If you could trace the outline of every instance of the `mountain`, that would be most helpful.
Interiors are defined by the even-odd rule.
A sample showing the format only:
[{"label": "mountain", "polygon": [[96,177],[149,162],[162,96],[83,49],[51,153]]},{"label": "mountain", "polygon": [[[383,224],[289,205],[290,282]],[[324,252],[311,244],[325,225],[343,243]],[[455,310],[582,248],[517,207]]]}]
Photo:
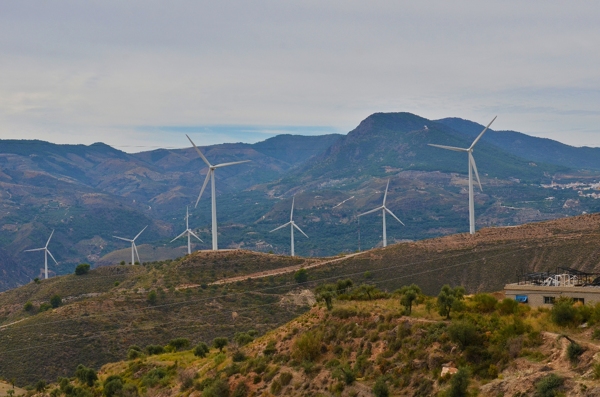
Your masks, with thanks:
[{"label": "mountain", "polygon": [[[507,283],[516,281],[519,273],[552,269],[562,265],[590,272],[600,272],[600,259],[596,244],[600,215],[594,214],[506,228],[483,229],[475,235],[463,234],[398,244],[352,256],[322,259],[290,257],[237,250],[218,252],[197,252],[185,257],[137,266],[107,266],[94,269],[84,275],[67,275],[31,283],[0,294],[0,373],[7,378],[15,377],[21,386],[41,379],[54,380],[59,376],[72,376],[78,364],[99,368],[106,363],[124,359],[130,346],[165,345],[173,338],[184,337],[194,341],[209,341],[218,336],[233,338],[236,333],[254,329],[262,335],[309,311],[314,302],[314,287],[350,278],[356,287],[366,283],[388,293],[415,282],[426,294],[436,296],[443,284],[462,285],[470,293],[499,291]],[[300,266],[306,267],[308,280],[300,283],[294,272]],[[62,298],[62,304],[53,310],[48,303],[55,294]],[[235,278],[233,282],[215,283]]]},{"label": "mountain", "polygon": [[[296,251],[301,256],[326,256],[378,246],[381,241],[381,216],[374,214],[357,219],[356,215],[381,204],[384,186],[390,180],[387,205],[407,226],[390,220],[387,231],[389,243],[424,239],[466,231],[468,227],[466,155],[426,145],[432,143],[468,147],[482,126],[452,119],[433,121],[408,113],[375,113],[346,135],[302,136],[282,135],[254,144],[235,143],[201,147],[208,159],[215,164],[228,161],[253,160],[249,163],[217,170],[219,247],[281,253],[289,252],[289,234],[282,232],[269,233],[289,217],[291,197],[295,196],[295,220],[310,237],[297,236]],[[52,230],[56,230],[50,248],[61,264],[49,266],[53,274],[70,273],[78,263],[107,264],[116,259],[127,260],[115,252],[129,247],[111,236],[133,236],[149,224],[138,242],[153,249],[144,250],[142,262],[160,260],[183,251],[183,241],[169,242],[183,226],[186,206],[190,206],[190,225],[205,242],[210,241],[210,199],[208,190],[197,206],[193,207],[207,171],[206,166],[193,149],[159,150],[128,154],[103,145],[55,145],[38,141],[2,141],[0,147],[0,246],[5,267],[18,267],[0,281],[0,290],[11,288],[39,276],[43,259],[39,253],[22,253],[25,249],[43,246]],[[544,159],[527,157],[528,152],[538,153],[547,142],[538,138],[521,136],[522,152],[502,147],[497,138],[511,135],[489,130],[478,144],[474,153],[484,190],[475,189],[476,228],[514,225],[600,211],[596,185],[600,180],[600,173],[595,165],[574,162],[586,149],[552,143],[555,152]],[[208,249],[209,243],[198,243],[195,249]],[[551,159],[570,158],[571,162],[556,162]]]},{"label": "mountain", "polygon": [[[515,131],[494,131],[493,129],[485,136],[488,142],[513,154],[533,161],[556,165],[573,169],[585,169],[600,170],[600,148],[580,147],[574,147],[550,139],[534,137]],[[440,123],[474,138],[481,132],[484,126],[474,122],[458,118],[446,118],[436,121]]]}]

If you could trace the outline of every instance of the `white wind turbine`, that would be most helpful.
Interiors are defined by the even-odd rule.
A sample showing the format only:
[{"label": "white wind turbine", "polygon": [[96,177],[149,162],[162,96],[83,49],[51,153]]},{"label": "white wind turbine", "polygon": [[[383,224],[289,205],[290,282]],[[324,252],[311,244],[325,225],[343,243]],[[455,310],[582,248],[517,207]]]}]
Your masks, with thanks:
[{"label": "white wind turbine", "polygon": [[449,150],[468,153],[468,175],[469,197],[469,212],[470,234],[475,234],[475,224],[474,201],[473,181],[472,176],[474,171],[481,192],[482,188],[475,161],[473,155],[472,155],[474,147],[497,117],[496,115],[492,120],[475,139],[469,148],[461,148],[449,146],[433,144],[428,145]]},{"label": "white wind turbine", "polygon": [[121,238],[123,237],[113,236],[113,237],[121,240],[130,242],[131,244],[131,251],[132,259],[131,264],[134,265],[135,263],[134,252],[138,259],[138,262],[141,263],[141,261],[135,244],[135,240],[139,237],[148,226],[145,226],[133,239]]},{"label": "white wind turbine", "polygon": [[45,246],[45,247],[40,248],[36,249],[25,250],[24,252],[42,251],[43,249],[45,252],[45,279],[48,279],[48,254],[53,259],[57,266],[59,264],[48,249],[48,246],[54,232],[54,230],[52,230],[51,234]]},{"label": "white wind turbine", "polygon": [[308,236],[297,226],[293,220],[293,215],[294,203],[295,197],[293,197],[292,206],[290,216],[290,221],[270,231],[271,232],[278,230],[287,226],[290,225],[291,235],[291,256],[295,256],[294,245],[294,228],[298,229],[304,236],[308,238]]},{"label": "white wind turbine", "polygon": [[201,242],[203,242],[189,227],[189,220],[188,222],[189,216],[189,209],[190,208],[186,207],[186,230],[179,235],[170,242],[172,242],[187,234],[188,246],[188,255],[191,254],[191,241],[190,236],[193,236]]},{"label": "white wind turbine", "polygon": [[382,211],[383,227],[383,241],[382,243],[383,247],[387,247],[386,221],[386,212],[388,213],[404,226],[403,222],[392,213],[386,206],[386,199],[390,181],[388,180],[386,188],[384,195],[383,202],[382,206],[358,215],[358,217],[372,213],[380,210]]},{"label": "white wind turbine", "polygon": [[209,168],[209,170],[195,205],[197,208],[198,203],[207,184],[209,179],[211,180],[211,201],[212,207],[211,211],[212,215],[212,250],[218,250],[217,235],[217,227],[216,204],[215,179],[214,173],[216,169],[228,166],[233,165],[249,162],[251,160],[246,160],[234,162],[224,163],[215,165],[211,165],[206,158],[199,149],[190,138],[186,134],[186,136],[200,156]]}]

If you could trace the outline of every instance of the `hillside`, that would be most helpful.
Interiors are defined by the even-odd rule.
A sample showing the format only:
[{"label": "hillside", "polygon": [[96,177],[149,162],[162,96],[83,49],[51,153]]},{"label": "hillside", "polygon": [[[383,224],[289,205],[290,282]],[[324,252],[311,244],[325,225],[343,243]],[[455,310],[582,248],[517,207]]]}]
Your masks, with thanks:
[{"label": "hillside", "polygon": [[106,395],[179,396],[236,396],[374,396],[393,395],[414,396],[443,396],[451,389],[482,396],[514,395],[533,395],[552,396],[559,392],[572,396],[596,396],[599,392],[600,363],[597,358],[600,347],[592,337],[598,333],[597,323],[600,313],[596,311],[588,319],[595,327],[581,331],[574,322],[561,328],[553,323],[548,309],[532,310],[509,301],[498,302],[490,294],[465,298],[449,320],[434,312],[435,298],[420,296],[408,314],[398,301],[401,296],[373,299],[339,295],[331,311],[319,304],[303,315],[257,338],[253,331],[239,333],[218,345],[210,339],[173,340],[165,353],[156,353],[156,347],[132,346],[129,350],[129,360],[104,365],[98,373],[98,380],[87,383],[89,368],[71,381],[65,380],[48,388],[50,392],[78,395],[85,393]]},{"label": "hillside", "polygon": [[[147,263],[143,266],[109,266],[96,269],[83,276],[68,275],[30,284],[0,294],[0,376],[17,378],[22,386],[42,378],[49,380],[72,373],[78,363],[97,368],[106,363],[124,358],[130,345],[165,344],[172,338],[185,337],[195,340],[211,340],[218,335],[231,337],[237,332],[254,329],[262,335],[310,309],[314,299],[314,288],[325,283],[333,283],[341,279],[352,279],[355,285],[368,284],[385,291],[392,291],[412,283],[419,285],[427,295],[436,295],[443,284],[463,285],[469,293],[498,291],[508,282],[514,282],[518,272],[553,269],[557,266],[567,266],[590,271],[599,271],[600,254],[596,243],[600,229],[600,214],[577,217],[507,228],[484,229],[473,236],[461,234],[417,242],[403,243],[369,251],[314,267],[321,259],[294,258],[244,251],[200,252],[172,261]],[[292,273],[273,274],[267,272],[304,264],[308,268],[306,281],[299,284]],[[63,304],[57,308],[43,311],[54,294],[63,298]],[[235,282],[216,285],[211,283],[237,277]],[[29,300],[32,307],[27,311],[25,305]]]}]

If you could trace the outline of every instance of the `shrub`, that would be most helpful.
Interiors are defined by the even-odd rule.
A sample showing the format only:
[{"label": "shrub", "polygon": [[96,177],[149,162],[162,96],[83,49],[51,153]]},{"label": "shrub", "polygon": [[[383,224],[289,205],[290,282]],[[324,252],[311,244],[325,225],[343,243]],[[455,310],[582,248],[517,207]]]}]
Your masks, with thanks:
[{"label": "shrub", "polygon": [[410,315],[412,311],[412,306],[413,302],[417,300],[421,294],[421,289],[415,284],[410,285],[402,287],[399,291],[401,295],[400,304],[404,306],[406,315]]},{"label": "shrub", "polygon": [[295,281],[300,284],[308,281],[308,273],[306,269],[302,268],[295,272],[294,277]]},{"label": "shrub", "polygon": [[598,340],[599,338],[600,340],[600,329],[595,329],[592,334],[592,339]]},{"label": "shrub", "polygon": [[321,302],[325,302],[327,309],[330,310],[333,308],[333,300],[336,294],[336,286],[332,284],[327,284],[319,286],[315,289],[317,301]]},{"label": "shrub", "polygon": [[243,346],[253,341],[254,339],[252,336],[247,333],[243,332],[237,332],[234,336],[234,340],[237,345],[239,346]]},{"label": "shrub", "polygon": [[89,264],[83,263],[84,264],[79,264],[75,269],[75,274],[78,275],[83,275],[88,274],[89,270],[90,270],[90,266]]},{"label": "shrub", "polygon": [[450,387],[447,393],[447,397],[464,397],[468,396],[467,390],[469,383],[469,373],[467,369],[462,366],[455,375],[451,378]]},{"label": "shrub", "polygon": [[293,376],[291,373],[287,372],[282,372],[281,374],[280,372],[279,379],[280,381],[282,386],[287,386],[291,381],[293,377]]},{"label": "shrub", "polygon": [[203,342],[201,342],[197,344],[193,350],[194,355],[198,357],[205,358],[209,351],[209,348],[207,344]]},{"label": "shrub", "polygon": [[127,354],[127,359],[130,360],[134,360],[143,356],[143,355],[142,351],[138,348],[139,349],[135,349],[131,347],[130,347]]},{"label": "shrub", "polygon": [[477,345],[479,343],[480,337],[478,330],[475,325],[467,321],[460,321],[451,324],[448,328],[448,333],[450,340],[460,345],[461,349],[464,349],[469,346],[473,345]]},{"label": "shrub", "polygon": [[377,397],[388,397],[389,395],[389,389],[384,379],[385,378],[379,377],[381,378],[378,378],[373,388],[373,394]]},{"label": "shrub", "polygon": [[345,294],[349,292],[353,285],[353,283],[351,279],[347,279],[345,280],[338,280],[336,284],[336,291],[338,295],[341,294]]},{"label": "shrub", "polygon": [[104,381],[103,388],[103,394],[107,397],[111,397],[120,392],[123,388],[123,382],[121,377],[117,375],[111,375]]},{"label": "shrub", "polygon": [[42,303],[39,308],[39,312],[44,312],[48,310],[52,309],[52,305],[48,303],[44,302],[46,303]]},{"label": "shrub", "polygon": [[223,348],[228,345],[228,338],[224,337],[217,337],[213,339],[213,347],[217,348],[221,353],[223,349]]},{"label": "shrub", "polygon": [[228,381],[220,379],[211,384],[209,387],[205,388],[202,394],[202,397],[229,397],[230,393]]},{"label": "shrub", "polygon": [[275,340],[270,340],[263,351],[263,353],[265,356],[269,356],[274,354],[277,352]]},{"label": "shrub", "polygon": [[562,385],[564,383],[564,379],[560,377],[555,374],[549,374],[536,383],[536,397],[553,397],[558,395],[559,389]]},{"label": "shrub", "polygon": [[162,367],[158,367],[149,371],[142,377],[141,382],[142,385],[148,387],[154,387],[163,379],[167,377],[168,373],[166,369]]},{"label": "shrub", "polygon": [[28,312],[32,311],[33,309],[33,303],[31,301],[27,301],[24,306],[24,310]]},{"label": "shrub", "polygon": [[168,346],[172,347],[175,351],[177,351],[187,347],[191,344],[190,343],[189,339],[185,338],[175,338],[171,340],[170,340],[168,344]]},{"label": "shrub", "polygon": [[92,368],[88,368],[81,364],[77,368],[75,372],[75,376],[81,383],[91,387],[98,378],[96,372]]},{"label": "shrub", "polygon": [[44,380],[40,380],[36,383],[35,388],[36,391],[41,393],[41,392],[45,391],[46,387],[46,383]]},{"label": "shrub", "polygon": [[321,334],[316,333],[311,331],[308,331],[298,338],[294,343],[292,349],[292,353],[293,357],[301,361],[304,360],[310,361],[314,361],[319,355],[321,351],[321,346],[322,338]]},{"label": "shrub", "polygon": [[246,360],[246,356],[245,355],[242,351],[238,350],[237,350],[233,353],[232,358],[232,360],[235,362],[241,362]]},{"label": "shrub", "polygon": [[239,382],[234,390],[232,394],[232,397],[247,397],[249,392],[249,389],[247,385],[243,382]]},{"label": "shrub", "polygon": [[281,382],[277,379],[272,382],[270,387],[270,391],[272,394],[277,395],[281,392],[282,388]]},{"label": "shrub", "polygon": [[53,308],[58,308],[62,303],[62,299],[57,293],[50,298],[50,304],[52,307]]},{"label": "shrub", "polygon": [[153,305],[156,304],[157,300],[157,295],[156,291],[153,290],[149,292],[147,296],[147,302]]},{"label": "shrub", "polygon": [[551,311],[551,320],[556,324],[560,326],[566,326],[570,324],[574,321],[576,314],[576,309],[574,308],[572,299],[565,297],[561,297],[556,300],[554,305]]},{"label": "shrub", "polygon": [[582,346],[574,342],[571,342],[568,346],[566,351],[568,359],[573,363],[576,363],[579,358],[583,353],[586,350]]},{"label": "shrub", "polygon": [[474,306],[477,311],[481,313],[488,313],[493,312],[498,304],[498,301],[493,296],[489,294],[482,293],[480,294],[476,294],[473,298]]},{"label": "shrub", "polygon": [[149,345],[147,346],[146,347],[146,351],[148,355],[152,355],[163,354],[164,352],[164,347],[159,345]]}]

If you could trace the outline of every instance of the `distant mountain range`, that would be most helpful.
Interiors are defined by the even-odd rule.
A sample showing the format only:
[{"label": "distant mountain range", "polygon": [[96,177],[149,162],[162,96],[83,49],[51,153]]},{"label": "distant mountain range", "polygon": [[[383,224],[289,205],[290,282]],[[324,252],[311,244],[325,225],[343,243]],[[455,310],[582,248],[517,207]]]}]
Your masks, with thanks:
[{"label": "distant mountain range", "polygon": [[[375,215],[364,217],[357,223],[356,214],[379,204],[387,179],[391,179],[388,205],[407,226],[388,222],[388,240],[418,239],[468,231],[466,183],[467,159],[465,155],[430,147],[428,143],[467,147],[484,127],[474,122],[453,118],[433,121],[408,113],[377,113],[368,117],[346,135],[304,136],[280,135],[255,144],[223,144],[201,148],[207,158],[215,163],[250,159],[251,163],[225,168],[217,173],[217,201],[221,247],[242,247],[252,250],[285,253],[289,251],[289,234],[268,232],[289,216],[292,195],[296,195],[295,220],[311,238],[298,237],[296,250],[299,255],[328,255],[376,246],[381,241],[381,218]],[[193,149],[168,150],[164,149],[128,154],[101,143],[90,145],[59,145],[38,141],[1,140],[0,145],[0,241],[0,291],[41,276],[42,253],[22,253],[25,249],[43,246],[52,229],[56,229],[50,248],[61,265],[50,267],[56,273],[71,272],[78,263],[108,263],[120,255],[115,253],[104,259],[107,254],[122,248],[122,261],[129,258],[126,245],[111,236],[133,236],[146,225],[150,225],[140,238],[140,242],[180,249],[184,255],[183,242],[168,243],[184,226],[185,205],[194,205],[207,169]],[[489,130],[474,151],[484,191],[476,193],[476,217],[478,226],[511,225],[599,211],[600,203],[594,196],[594,183],[600,181],[600,148],[578,148],[516,132]],[[191,212],[190,224],[205,242],[210,242],[210,201],[208,193]],[[196,249],[209,249],[207,244],[196,244]]]}]

